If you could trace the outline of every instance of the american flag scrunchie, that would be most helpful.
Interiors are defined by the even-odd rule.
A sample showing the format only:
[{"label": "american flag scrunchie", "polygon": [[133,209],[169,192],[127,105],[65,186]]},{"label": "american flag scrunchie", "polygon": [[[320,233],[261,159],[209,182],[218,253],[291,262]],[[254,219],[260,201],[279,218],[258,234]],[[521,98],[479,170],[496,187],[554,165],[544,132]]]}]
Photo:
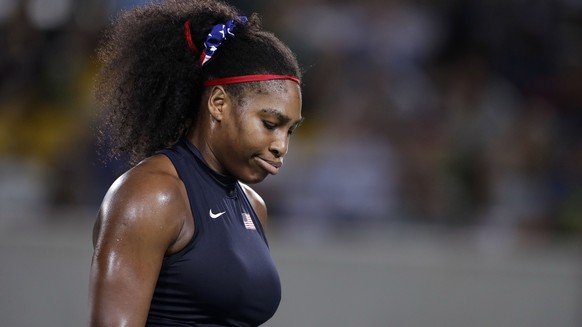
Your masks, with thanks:
[{"label": "american flag scrunchie", "polygon": [[218,24],[213,27],[208,35],[207,39],[204,43],[204,48],[200,57],[200,61],[201,67],[210,60],[216,51],[223,41],[230,37],[234,37],[235,35],[233,32],[234,29],[238,24],[245,25],[249,19],[245,16],[239,16],[237,21],[233,19],[228,21],[224,24]]}]

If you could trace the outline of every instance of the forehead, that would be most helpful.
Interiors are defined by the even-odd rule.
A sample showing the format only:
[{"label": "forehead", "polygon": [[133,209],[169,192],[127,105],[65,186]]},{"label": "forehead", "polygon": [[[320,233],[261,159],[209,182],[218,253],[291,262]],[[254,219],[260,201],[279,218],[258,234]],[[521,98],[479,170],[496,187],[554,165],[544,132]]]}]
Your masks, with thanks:
[{"label": "forehead", "polygon": [[256,89],[252,89],[245,93],[241,105],[245,111],[249,110],[253,112],[257,112],[261,114],[279,116],[283,115],[292,120],[297,120],[301,118],[301,90],[299,85],[292,81],[272,81],[278,83],[270,83],[263,85]]}]

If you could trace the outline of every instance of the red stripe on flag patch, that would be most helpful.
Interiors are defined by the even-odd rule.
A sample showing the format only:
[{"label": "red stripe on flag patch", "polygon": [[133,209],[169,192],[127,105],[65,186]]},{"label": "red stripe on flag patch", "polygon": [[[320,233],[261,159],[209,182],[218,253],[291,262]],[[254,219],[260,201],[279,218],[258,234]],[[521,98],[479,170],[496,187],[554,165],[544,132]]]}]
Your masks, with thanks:
[{"label": "red stripe on flag patch", "polygon": [[250,214],[246,213],[242,213],[243,222],[246,229],[252,230],[256,230],[256,228]]}]

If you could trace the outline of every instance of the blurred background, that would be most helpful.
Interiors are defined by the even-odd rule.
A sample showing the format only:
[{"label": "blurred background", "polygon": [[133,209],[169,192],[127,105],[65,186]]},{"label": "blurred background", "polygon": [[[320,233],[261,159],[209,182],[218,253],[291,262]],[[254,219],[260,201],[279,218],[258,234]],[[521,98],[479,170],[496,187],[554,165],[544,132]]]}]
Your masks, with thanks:
[{"label": "blurred background", "polygon": [[[284,170],[255,187],[269,205],[271,220],[269,240],[283,280],[283,299],[279,310],[268,326],[582,326],[582,0],[358,0],[328,1],[322,0],[264,1],[230,1],[244,13],[259,12],[266,28],[273,31],[295,51],[304,70],[304,124],[293,137]],[[0,0],[0,326],[78,326],[87,324],[87,296],[92,224],[104,192],[125,167],[124,162],[101,163],[95,139],[96,110],[92,94],[93,80],[99,68],[94,52],[104,29],[117,12],[149,1],[137,0]]]}]

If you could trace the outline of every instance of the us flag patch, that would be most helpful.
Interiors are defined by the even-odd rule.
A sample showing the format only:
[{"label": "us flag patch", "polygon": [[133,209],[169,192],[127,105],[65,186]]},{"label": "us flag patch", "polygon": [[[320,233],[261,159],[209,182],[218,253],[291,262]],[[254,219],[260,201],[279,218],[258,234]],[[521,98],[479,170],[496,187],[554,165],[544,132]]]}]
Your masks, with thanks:
[{"label": "us flag patch", "polygon": [[251,214],[246,213],[242,213],[243,222],[246,229],[252,230],[256,230],[256,228],[250,215]]}]

